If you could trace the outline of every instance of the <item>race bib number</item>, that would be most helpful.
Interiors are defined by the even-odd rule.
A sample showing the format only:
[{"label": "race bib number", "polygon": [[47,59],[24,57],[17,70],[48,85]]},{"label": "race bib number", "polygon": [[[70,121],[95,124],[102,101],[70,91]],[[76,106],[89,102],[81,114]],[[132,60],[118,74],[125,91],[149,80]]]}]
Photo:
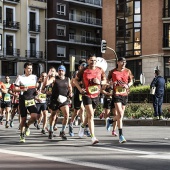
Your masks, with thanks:
[{"label": "race bib number", "polygon": [[82,101],[82,94],[79,94],[79,100]]},{"label": "race bib number", "polygon": [[98,86],[94,85],[96,86],[90,86],[89,85],[88,90],[90,94],[95,94],[99,92],[99,90]]},{"label": "race bib number", "polygon": [[35,100],[33,99],[29,100],[25,100],[25,107],[27,107],[35,105]]},{"label": "race bib number", "polygon": [[4,99],[4,101],[9,102],[10,100],[10,94],[5,94]]},{"label": "race bib number", "polygon": [[46,94],[39,94],[39,99],[44,100],[46,100]]},{"label": "race bib number", "polygon": [[67,97],[62,95],[59,95],[57,101],[61,103],[65,103],[63,102],[67,101]]},{"label": "race bib number", "polygon": [[126,89],[120,86],[116,86],[116,90],[115,88],[116,94],[121,94],[126,93]]}]

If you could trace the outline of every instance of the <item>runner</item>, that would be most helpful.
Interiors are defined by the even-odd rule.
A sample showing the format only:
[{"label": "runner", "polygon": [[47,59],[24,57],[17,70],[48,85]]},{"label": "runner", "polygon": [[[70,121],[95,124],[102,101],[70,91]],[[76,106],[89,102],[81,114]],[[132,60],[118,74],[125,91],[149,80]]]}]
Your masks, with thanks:
[{"label": "runner", "polygon": [[[78,71],[76,71],[75,75],[74,75],[72,80],[71,81],[72,87],[74,87],[74,111],[71,118],[69,126],[69,134],[70,136],[74,136],[73,127],[73,123],[77,117],[78,120],[78,115],[80,115],[81,125],[84,121],[84,114],[85,110],[82,100],[82,96],[79,91],[75,86],[73,82],[73,80],[78,72],[80,70],[86,67],[87,65],[85,61],[80,60],[79,63],[80,64],[78,68]],[[88,125],[86,125],[85,132],[86,135],[89,136],[90,136],[90,132],[89,131]],[[80,79],[79,84],[82,88],[82,80],[81,81]]]},{"label": "runner", "polygon": [[[20,92],[19,101],[19,106],[21,117],[21,125],[20,142],[25,142],[25,135],[28,136],[30,135],[30,131],[29,126],[33,123],[34,123],[37,118],[37,110],[35,102],[36,88],[37,76],[32,74],[32,63],[27,62],[27,63],[24,64],[24,75],[19,75],[15,82],[15,92]],[[26,124],[27,116],[27,110],[28,110],[31,116],[27,123]],[[24,126],[25,128],[25,133],[24,130]]]},{"label": "runner", "polygon": [[44,83],[47,76],[47,73],[46,72],[42,72],[40,76],[40,78],[37,84],[37,93],[38,93],[36,97],[36,104],[38,113],[37,120],[38,120],[37,125],[37,129],[40,129],[40,125],[42,118],[43,120],[43,126],[41,132],[42,134],[46,134],[45,130],[47,127],[46,128],[47,124],[47,116],[48,112],[46,100],[46,94],[41,92],[42,90],[43,83]]},{"label": "runner", "polygon": [[133,83],[132,79],[133,77],[133,76],[130,70],[125,67],[126,65],[126,59],[123,57],[118,58],[117,64],[119,66],[109,72],[108,79],[112,79],[114,92],[112,99],[114,103],[117,114],[114,118],[110,120],[108,118],[108,125],[113,123],[113,121],[117,121],[117,123],[119,130],[119,142],[122,143],[126,142],[126,139],[124,138],[122,130],[123,126],[122,120],[124,115],[125,107],[128,101],[128,96],[129,88]]},{"label": "runner", "polygon": [[9,126],[8,122],[9,123],[10,112],[11,110],[11,96],[8,92],[8,90],[11,84],[10,85],[10,80],[9,76],[5,76],[5,81],[4,85],[6,86],[7,92],[8,93],[2,93],[2,101],[3,99],[1,107],[2,111],[3,114],[5,111],[6,117],[6,122],[5,127],[8,128]]},{"label": "runner", "polygon": [[51,97],[50,108],[52,111],[50,118],[49,138],[50,139],[54,138],[53,137],[53,129],[55,118],[55,116],[58,110],[59,110],[63,113],[64,117],[63,121],[62,122],[62,129],[60,132],[60,136],[63,140],[67,140],[67,138],[65,134],[65,130],[68,122],[69,116],[69,107],[70,101],[68,97],[72,97],[72,87],[70,81],[71,80],[67,77],[65,77],[66,70],[65,66],[61,65],[58,68],[58,76],[56,76],[55,80],[52,87],[52,92]]},{"label": "runner", "polygon": [[[106,84],[106,77],[104,71],[100,68],[96,66],[97,59],[95,55],[89,55],[88,60],[88,67],[85,68],[79,71],[76,77],[73,82],[83,96],[82,95],[83,104],[85,105],[86,113],[88,117],[88,123],[91,135],[92,144],[95,144],[99,142],[99,140],[95,137],[94,130],[94,122],[93,117],[94,119],[94,113],[95,109],[99,102],[99,97],[101,86],[101,84]],[[80,126],[79,135],[81,137],[83,137],[84,133],[84,128],[87,122],[86,121]],[[83,87],[85,88],[80,87],[79,82],[83,77]]]},{"label": "runner", "polygon": [[7,91],[6,87],[3,82],[0,82],[0,124],[3,124],[3,116],[4,118],[3,113],[1,107],[3,99],[2,101],[3,96],[1,95],[7,93]]},{"label": "runner", "polygon": [[[18,116],[19,124],[20,124],[21,120],[20,114],[19,111],[19,92],[14,92],[15,86],[14,82],[13,84],[12,82],[11,86],[10,86],[8,91],[10,95],[11,93],[12,97],[12,108],[11,117],[10,126],[12,129],[13,125],[13,120],[16,113],[18,113],[19,118]],[[20,125],[19,126],[20,129]]]}]

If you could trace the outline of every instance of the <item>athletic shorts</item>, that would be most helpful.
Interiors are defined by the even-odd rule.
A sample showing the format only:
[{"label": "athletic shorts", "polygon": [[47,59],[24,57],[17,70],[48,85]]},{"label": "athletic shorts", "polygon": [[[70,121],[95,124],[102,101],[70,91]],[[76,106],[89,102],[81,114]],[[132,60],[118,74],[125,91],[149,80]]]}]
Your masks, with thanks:
[{"label": "athletic shorts", "polygon": [[51,97],[51,101],[49,107],[52,111],[56,111],[61,109],[60,108],[66,105],[70,105],[70,101],[68,100],[62,103],[58,102],[57,99],[52,99]]},{"label": "athletic shorts", "polygon": [[19,104],[20,103],[12,103],[12,107],[14,108],[18,108]]},{"label": "athletic shorts", "polygon": [[93,98],[91,98],[87,96],[83,96],[82,98],[83,100],[83,104],[86,105],[92,104],[93,109],[97,109],[96,108],[99,103],[99,97]]},{"label": "athletic shorts", "polygon": [[81,106],[82,101],[81,101],[78,93],[77,92],[74,96],[74,109],[78,110],[82,107]]},{"label": "athletic shorts", "polygon": [[36,105],[37,109],[37,113],[40,114],[41,114],[41,111],[48,110],[47,108],[47,104],[45,103],[37,103]]},{"label": "athletic shorts", "polygon": [[22,98],[20,98],[19,101],[19,105],[20,113],[21,117],[26,117],[27,115],[27,109],[31,115],[32,112],[33,113],[37,113],[37,110],[36,105],[34,105],[27,107],[25,105],[25,100]]},{"label": "athletic shorts", "polygon": [[112,98],[104,98],[103,108],[106,109],[111,109],[111,106]]},{"label": "athletic shorts", "polygon": [[3,108],[3,109],[7,107],[11,107],[11,102],[7,102],[3,101],[1,104],[1,108]]},{"label": "athletic shorts", "polygon": [[122,105],[126,105],[128,102],[128,96],[114,96],[112,97],[114,101],[114,103],[122,103]]}]

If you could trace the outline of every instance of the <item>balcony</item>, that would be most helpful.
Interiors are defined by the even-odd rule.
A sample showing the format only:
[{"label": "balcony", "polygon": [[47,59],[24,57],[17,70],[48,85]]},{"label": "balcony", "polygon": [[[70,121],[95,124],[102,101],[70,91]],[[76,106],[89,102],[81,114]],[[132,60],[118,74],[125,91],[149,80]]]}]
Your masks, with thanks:
[{"label": "balcony", "polygon": [[27,50],[25,52],[25,56],[26,58],[39,59],[43,59],[43,51]]},{"label": "balcony", "polygon": [[93,45],[91,44],[96,45],[100,45],[101,41],[101,38],[89,37],[77,35],[69,34],[69,42],[72,42],[84,44],[88,44]]},{"label": "balcony", "polygon": [[9,3],[16,4],[20,3],[20,0],[4,0],[4,2]]},{"label": "balcony", "polygon": [[7,48],[9,49],[5,48],[3,50],[3,54],[5,58],[5,56],[14,57],[20,57],[20,49],[12,48]]},{"label": "balcony", "polygon": [[86,24],[101,26],[102,24],[101,19],[94,18],[90,17],[86,17],[82,15],[69,14],[69,20],[72,21]]},{"label": "balcony", "polygon": [[9,21],[3,20],[3,25],[4,29],[7,29],[17,31],[20,29],[20,23],[15,21]]},{"label": "balcony", "polygon": [[74,2],[75,3],[88,5],[95,6],[102,7],[102,0],[66,0],[64,1]]},{"label": "balcony", "polygon": [[47,0],[28,0],[28,6],[32,8],[43,9],[47,9]]},{"label": "balcony", "polygon": [[41,29],[41,26],[39,25],[34,25],[30,24],[32,25],[29,24],[29,32],[35,33],[39,34],[37,33],[40,33]]}]

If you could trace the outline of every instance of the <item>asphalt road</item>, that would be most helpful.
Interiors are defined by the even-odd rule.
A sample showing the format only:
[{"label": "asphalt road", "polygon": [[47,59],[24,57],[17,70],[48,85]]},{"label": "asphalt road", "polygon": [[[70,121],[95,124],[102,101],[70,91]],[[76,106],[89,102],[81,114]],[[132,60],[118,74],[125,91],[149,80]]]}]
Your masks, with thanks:
[{"label": "asphalt road", "polygon": [[91,141],[89,137],[85,137],[81,139],[77,136],[78,127],[74,127],[75,137],[68,137],[68,141],[62,141],[58,135],[61,128],[60,123],[58,126],[57,136],[53,140],[49,140],[47,135],[42,135],[32,124],[31,129],[31,135],[26,138],[26,143],[19,143],[19,131],[17,130],[18,124],[16,120],[14,123],[15,127],[11,128],[5,129],[4,125],[0,125],[0,170],[37,170],[66,169],[74,170],[78,169],[80,170],[99,169],[122,170],[170,170],[170,127],[164,126],[125,126],[123,130],[124,135],[128,143],[119,144],[118,137],[111,136],[111,132],[107,132],[104,126],[95,126],[96,137],[99,139],[100,143],[93,146],[91,145]]}]

